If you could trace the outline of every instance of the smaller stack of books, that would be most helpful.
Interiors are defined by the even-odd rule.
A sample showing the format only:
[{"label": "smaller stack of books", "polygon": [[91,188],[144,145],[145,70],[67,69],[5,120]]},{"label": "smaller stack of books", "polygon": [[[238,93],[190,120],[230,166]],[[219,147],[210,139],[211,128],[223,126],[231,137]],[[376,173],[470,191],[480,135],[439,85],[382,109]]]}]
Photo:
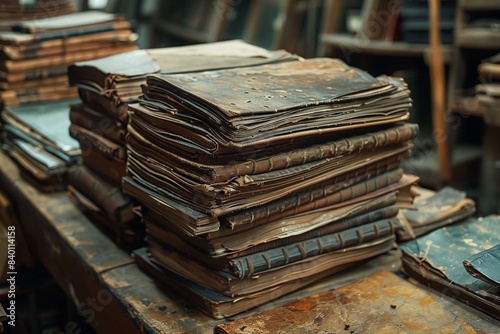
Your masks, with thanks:
[{"label": "smaller stack of books", "polygon": [[148,247],[152,261],[141,261],[140,265],[158,278],[174,286],[208,314],[216,318],[230,316],[278,297],[391,249],[400,222],[396,217],[399,207],[408,207],[413,199],[410,188],[419,178],[404,174],[400,167],[401,160],[410,154],[412,139],[418,135],[418,126],[399,122],[406,120],[411,102],[409,91],[403,82],[387,77],[375,78],[336,59],[318,58],[267,65],[176,75],[149,75],[140,103],[130,104],[127,168],[128,177],[123,178],[123,191],[143,203],[142,217],[148,232]]},{"label": "smaller stack of books", "polygon": [[18,22],[13,25],[10,32],[0,32],[0,102],[7,106],[13,106],[33,102],[51,101],[78,97],[76,89],[67,87],[67,67],[74,62],[98,58],[132,50],[138,48],[135,44],[136,35],[131,32],[131,24],[121,16],[97,11],[88,11],[46,18]]},{"label": "smaller stack of books", "polygon": [[138,218],[133,214],[134,206],[131,198],[122,194],[122,177],[126,175],[127,152],[126,143],[128,117],[128,105],[137,101],[142,92],[140,84],[145,84],[147,75],[157,73],[179,73],[199,71],[208,69],[234,67],[295,60],[299,58],[283,51],[268,51],[239,40],[221,42],[179,47],[143,50],[136,50],[98,59],[74,63],[68,69],[69,85],[77,88],[81,101],[71,106],[70,116],[71,122],[69,130],[71,135],[79,141],[82,151],[83,165],[74,167],[69,171],[70,195],[97,223],[110,227],[117,237],[117,242],[123,241],[130,243],[143,239],[144,227],[137,224]]}]

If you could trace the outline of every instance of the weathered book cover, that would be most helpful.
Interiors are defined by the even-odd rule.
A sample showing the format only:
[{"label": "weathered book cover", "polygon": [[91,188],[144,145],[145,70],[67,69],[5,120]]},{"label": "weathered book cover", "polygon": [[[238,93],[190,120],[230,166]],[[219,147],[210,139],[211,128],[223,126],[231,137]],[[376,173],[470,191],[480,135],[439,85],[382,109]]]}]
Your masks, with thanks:
[{"label": "weathered book cover", "polygon": [[464,259],[463,263],[465,268],[471,275],[488,283],[496,287],[496,288],[500,288],[500,243],[490,248],[480,252],[466,259]]},{"label": "weathered book cover", "polygon": [[444,187],[430,196],[423,198],[416,197],[414,204],[414,209],[410,210],[401,210],[402,216],[401,218],[407,221],[406,228],[399,231],[399,238],[402,240],[408,240],[412,238],[417,237],[441,227],[461,221],[473,215],[476,210],[475,203],[473,200],[467,197],[465,192],[449,187]]},{"label": "weathered book cover", "polygon": [[[265,272],[294,264],[300,262],[307,262],[320,255],[335,251],[353,247],[362,246],[373,241],[394,236],[395,231],[398,227],[398,221],[394,219],[385,219],[345,230],[308,239],[298,242],[291,242],[285,245],[233,258],[222,256],[212,259],[208,258],[206,254],[196,254],[192,251],[189,252],[192,257],[203,263],[208,267],[225,271],[238,278],[253,277]],[[149,233],[150,237],[151,243],[166,247],[170,247],[170,240],[158,240],[155,234]],[[178,242],[173,246],[181,252],[185,252],[185,249],[180,249]],[[159,251],[162,248],[156,247],[155,250]],[[150,232],[154,231],[150,228],[148,228]],[[151,228],[151,223],[147,226]]]},{"label": "weathered book cover", "polygon": [[423,290],[409,283],[392,273],[385,271],[380,271],[356,282],[336,290],[313,295],[271,310],[252,316],[217,325],[214,330],[215,334],[258,333],[420,333],[478,333],[467,322],[449,310],[438,300]]},{"label": "weathered book cover", "polygon": [[470,305],[500,320],[500,289],[469,274],[463,265],[463,261],[491,247],[500,243],[500,216],[493,215],[477,219],[471,218],[462,223],[444,227],[429,234],[420,237],[401,246],[403,257],[403,267],[408,275],[417,279],[439,291]]},{"label": "weathered book cover", "polygon": [[[337,60],[320,58],[296,62],[286,62],[273,65],[205,72],[201,74],[150,75],[140,105],[153,110],[163,109],[165,117],[175,114],[176,125],[186,130],[188,123],[191,130],[195,126],[209,135],[208,139],[214,140],[217,145],[212,157],[222,158],[226,154],[237,151],[240,155],[250,153],[254,155],[260,150],[303,140],[311,140],[311,135],[318,139],[345,131],[390,124],[407,119],[411,101],[408,90],[402,83],[391,78],[374,78]],[[181,129],[174,134],[182,137]],[[185,147],[189,148],[190,144],[185,142]]]}]

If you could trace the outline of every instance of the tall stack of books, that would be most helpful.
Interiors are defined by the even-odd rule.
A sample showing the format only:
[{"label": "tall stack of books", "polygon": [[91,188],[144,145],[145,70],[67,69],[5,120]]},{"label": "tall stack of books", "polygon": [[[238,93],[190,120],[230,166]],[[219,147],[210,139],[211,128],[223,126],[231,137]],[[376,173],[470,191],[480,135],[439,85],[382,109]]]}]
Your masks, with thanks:
[{"label": "tall stack of books", "polygon": [[13,25],[11,31],[0,32],[0,102],[7,106],[13,106],[25,103],[51,101],[78,97],[76,89],[67,87],[67,67],[75,62],[107,56],[132,50],[138,48],[135,44],[136,35],[131,32],[131,24],[119,15],[95,11],[89,11],[32,20],[20,21]]},{"label": "tall stack of books", "polygon": [[418,133],[417,125],[401,123],[409,118],[410,92],[402,81],[387,77],[375,78],[336,59],[319,58],[300,61],[197,73],[149,76],[139,103],[129,105],[130,111],[127,168],[128,177],[123,178],[123,191],[143,203],[142,217],[147,229],[150,258],[136,257],[138,264],[146,271],[176,288],[205,312],[216,318],[230,316],[280,296],[389,250],[393,244],[399,221],[396,217],[399,208],[412,203],[411,187],[419,178],[402,173],[400,161],[410,155],[411,141]]},{"label": "tall stack of books", "polygon": [[123,195],[121,189],[122,177],[126,175],[127,150],[125,138],[127,134],[128,112],[129,103],[136,102],[142,93],[141,85],[146,83],[146,76],[155,73],[177,73],[278,62],[296,60],[295,56],[283,51],[268,51],[241,41],[237,40],[197,45],[145,50],[136,50],[98,59],[74,63],[68,70],[69,84],[77,88],[81,101],[71,106],[70,117],[71,123],[69,131],[74,138],[78,140],[82,149],[83,165],[73,167],[69,173],[69,194],[98,224],[110,227],[116,236],[118,242],[134,243],[143,239],[144,227],[137,224],[138,219],[134,213],[134,205],[131,198]]}]

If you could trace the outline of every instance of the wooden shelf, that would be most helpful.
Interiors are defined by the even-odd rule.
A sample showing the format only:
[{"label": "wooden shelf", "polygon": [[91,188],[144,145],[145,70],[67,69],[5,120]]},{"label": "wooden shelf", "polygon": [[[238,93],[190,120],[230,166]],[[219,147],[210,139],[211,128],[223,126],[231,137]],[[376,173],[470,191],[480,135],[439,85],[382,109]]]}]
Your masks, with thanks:
[{"label": "wooden shelf", "polygon": [[[322,43],[328,46],[350,51],[356,53],[362,53],[376,55],[382,55],[404,57],[425,57],[430,52],[430,48],[428,44],[419,44],[395,41],[373,40],[368,40],[358,37],[346,34],[322,34],[320,37]],[[451,46],[443,45],[443,56],[445,60],[450,59],[451,53]]]}]

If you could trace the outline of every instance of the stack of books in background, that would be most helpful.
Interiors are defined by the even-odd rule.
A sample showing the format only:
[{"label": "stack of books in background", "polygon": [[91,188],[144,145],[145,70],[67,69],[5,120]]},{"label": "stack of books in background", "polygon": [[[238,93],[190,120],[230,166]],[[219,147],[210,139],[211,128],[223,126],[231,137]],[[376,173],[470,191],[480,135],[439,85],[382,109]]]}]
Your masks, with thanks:
[{"label": "stack of books in background", "polygon": [[124,195],[121,190],[122,177],[126,175],[127,152],[125,138],[127,134],[128,112],[129,103],[137,102],[142,93],[141,85],[146,83],[146,76],[155,73],[179,73],[240,66],[249,66],[267,63],[296,60],[297,57],[283,51],[268,51],[241,41],[236,40],[190,46],[143,50],[136,50],[98,59],[74,63],[68,69],[69,85],[77,88],[81,101],[71,106],[70,117],[71,123],[69,131],[73,137],[79,141],[82,151],[83,165],[72,167],[69,172],[69,194],[85,212],[91,215],[96,223],[106,226],[114,232],[118,243],[134,244],[143,240],[145,228],[138,224],[138,218],[134,213],[135,207],[131,198]]},{"label": "stack of books in background", "polygon": [[67,67],[77,61],[87,60],[137,49],[135,42],[136,36],[131,29],[131,24],[118,15],[95,11],[72,13],[65,15],[59,15],[65,6],[55,6],[51,17],[50,13],[39,13],[39,19],[22,20],[12,24],[11,31],[0,32],[0,102],[3,106],[1,117],[2,125],[1,131],[2,147],[19,165],[23,176],[40,190],[46,192],[64,189],[67,182],[67,169],[80,161],[80,148],[77,141],[69,136],[69,105],[77,102],[77,89],[67,87]]},{"label": "stack of books in background", "polygon": [[403,82],[389,77],[375,78],[336,59],[319,58],[277,64],[185,74],[149,76],[139,103],[130,104],[127,177],[123,178],[123,191],[142,202],[142,216],[147,229],[149,257],[136,252],[136,261],[141,268],[185,294],[192,303],[214,318],[231,316],[305,286],[391,249],[400,223],[396,218],[399,208],[411,206],[413,198],[411,187],[419,178],[402,173],[400,161],[410,155],[411,141],[418,133],[417,125],[401,123],[409,118],[410,93]]}]

